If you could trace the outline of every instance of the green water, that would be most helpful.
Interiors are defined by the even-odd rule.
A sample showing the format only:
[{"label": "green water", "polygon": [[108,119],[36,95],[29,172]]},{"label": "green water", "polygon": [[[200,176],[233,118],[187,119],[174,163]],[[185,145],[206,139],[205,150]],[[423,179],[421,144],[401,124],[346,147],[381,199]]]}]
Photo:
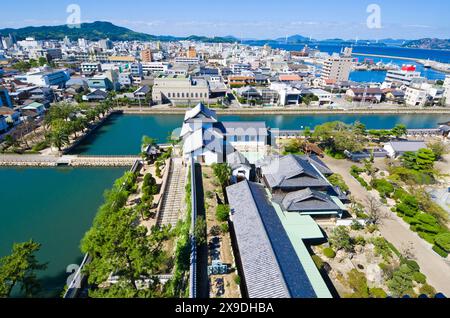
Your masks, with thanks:
[{"label": "green water", "polygon": [[39,262],[48,262],[47,270],[39,274],[43,287],[42,297],[58,297],[66,283],[67,276],[66,269],[69,264],[81,264],[82,256],[79,247],[80,241],[84,234],[90,227],[97,210],[103,201],[102,195],[104,191],[112,186],[113,182],[123,174],[126,169],[120,168],[28,168],[24,169],[0,168],[0,180],[2,180],[2,188],[0,192],[0,200],[1,204],[0,213],[1,218],[0,227],[0,256],[9,255],[13,242],[23,242],[32,238],[43,245],[38,255]]},{"label": "green water", "polygon": [[[72,154],[97,155],[133,155],[140,152],[140,142],[143,135],[147,135],[157,139],[159,143],[167,143],[167,137],[175,130],[181,127],[184,115],[113,115],[106,123],[74,150]],[[333,115],[252,115],[248,116],[236,115],[218,116],[223,121],[265,121],[268,127],[290,130],[308,127],[313,128],[317,125],[331,121],[341,121],[350,124],[358,120],[366,125],[368,129],[391,129],[397,124],[404,124],[410,129],[427,128],[436,128],[438,123],[450,121],[450,115],[431,114],[427,115],[380,115],[337,114]]]}]

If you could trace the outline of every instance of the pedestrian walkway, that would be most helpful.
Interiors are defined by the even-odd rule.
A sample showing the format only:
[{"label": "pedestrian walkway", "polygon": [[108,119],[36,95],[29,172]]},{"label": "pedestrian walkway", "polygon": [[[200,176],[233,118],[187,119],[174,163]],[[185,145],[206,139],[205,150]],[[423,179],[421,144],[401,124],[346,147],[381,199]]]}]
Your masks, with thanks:
[{"label": "pedestrian walkway", "polygon": [[162,204],[159,216],[158,215],[157,225],[160,226],[172,225],[172,227],[175,227],[179,219],[184,206],[185,190],[185,170],[180,158],[174,159],[169,173],[167,189],[163,195],[164,196],[161,204]]}]

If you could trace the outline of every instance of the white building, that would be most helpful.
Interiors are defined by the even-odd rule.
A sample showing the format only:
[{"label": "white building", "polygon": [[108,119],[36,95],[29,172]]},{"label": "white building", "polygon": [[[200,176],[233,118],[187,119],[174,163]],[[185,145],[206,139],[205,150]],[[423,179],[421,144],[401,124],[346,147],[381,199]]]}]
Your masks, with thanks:
[{"label": "white building", "polygon": [[[254,163],[263,157],[267,154],[268,135],[268,131],[264,122],[220,122],[215,112],[201,103],[194,108],[186,112],[181,133],[181,137],[183,140],[183,152],[186,161],[193,157],[196,162],[203,163],[207,165],[226,162],[228,158],[235,157],[230,155],[237,151],[247,160],[239,160],[243,163]],[[248,175],[244,171],[244,176]]]},{"label": "white building", "polygon": [[333,80],[337,82],[341,82],[349,80],[350,73],[352,69],[352,63],[353,59],[351,55],[351,49],[346,49],[345,54],[339,55],[334,55],[325,60],[323,64],[321,77],[325,80]]},{"label": "white building", "polygon": [[444,82],[444,87],[445,91],[444,94],[445,102],[447,106],[450,106],[450,76],[447,76]]},{"label": "white building", "polygon": [[98,72],[102,72],[102,68],[100,63],[92,62],[84,62],[86,63],[81,63],[81,66],[80,66],[82,74],[90,74]]},{"label": "white building", "polygon": [[271,83],[270,88],[270,90],[276,91],[277,92],[279,96],[278,101],[279,105],[283,106],[292,105],[299,105],[301,97],[301,92],[300,90],[289,85],[288,84],[275,82],[276,83]]},{"label": "white building", "polygon": [[200,61],[200,58],[196,57],[176,57],[174,61],[177,64],[195,65],[198,65]]},{"label": "white building", "polygon": [[384,148],[387,152],[390,158],[396,158],[406,153],[407,152],[416,152],[420,150],[421,149],[427,148],[427,146],[424,141],[392,141],[384,145]]},{"label": "white building", "polygon": [[405,93],[405,101],[407,105],[412,106],[418,106],[422,107],[426,105],[427,99],[427,91],[421,88],[413,87],[408,87]]},{"label": "white building", "polygon": [[319,100],[318,102],[319,106],[326,105],[328,105],[332,103],[332,94],[329,92],[322,89],[310,89],[310,91],[313,95],[317,96]]},{"label": "white building", "polygon": [[394,83],[399,83],[402,85],[410,86],[411,83],[413,79],[421,78],[421,74],[422,73],[411,70],[407,70],[407,68],[405,68],[401,70],[389,70],[386,75],[385,82],[389,84]]},{"label": "white building", "polygon": [[142,64],[143,73],[148,75],[154,73],[165,73],[168,71],[169,67],[169,63],[161,62],[147,62]]},{"label": "white building", "polygon": [[152,98],[155,103],[170,103],[185,104],[196,103],[209,100],[210,90],[207,80],[201,79],[195,79],[185,76],[174,76],[161,76],[155,79],[152,94]]},{"label": "white building", "polygon": [[27,73],[26,75],[21,75],[14,77],[18,80],[31,84],[38,86],[45,87],[56,86],[63,87],[68,80],[70,80],[70,73],[66,70],[59,70],[55,71],[40,71]]}]

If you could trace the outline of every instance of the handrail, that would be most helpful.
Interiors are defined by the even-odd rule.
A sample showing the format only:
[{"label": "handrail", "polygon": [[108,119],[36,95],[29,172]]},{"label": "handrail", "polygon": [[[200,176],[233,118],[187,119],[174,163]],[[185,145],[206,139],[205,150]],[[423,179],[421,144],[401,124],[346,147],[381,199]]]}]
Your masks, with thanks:
[{"label": "handrail", "polygon": [[194,233],[195,225],[197,218],[197,205],[196,180],[195,161],[193,155],[190,159],[190,167],[191,171],[190,175],[191,181],[191,225],[190,234],[191,248],[189,286],[189,298],[197,298],[197,254],[196,241]]}]

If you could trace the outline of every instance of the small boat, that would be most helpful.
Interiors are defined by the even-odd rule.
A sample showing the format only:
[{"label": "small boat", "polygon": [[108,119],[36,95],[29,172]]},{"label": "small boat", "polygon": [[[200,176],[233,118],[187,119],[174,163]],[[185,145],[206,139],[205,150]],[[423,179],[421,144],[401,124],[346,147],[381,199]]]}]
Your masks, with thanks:
[{"label": "small boat", "polygon": [[431,69],[432,68],[431,61],[429,60],[424,64],[424,68],[427,69]]}]

